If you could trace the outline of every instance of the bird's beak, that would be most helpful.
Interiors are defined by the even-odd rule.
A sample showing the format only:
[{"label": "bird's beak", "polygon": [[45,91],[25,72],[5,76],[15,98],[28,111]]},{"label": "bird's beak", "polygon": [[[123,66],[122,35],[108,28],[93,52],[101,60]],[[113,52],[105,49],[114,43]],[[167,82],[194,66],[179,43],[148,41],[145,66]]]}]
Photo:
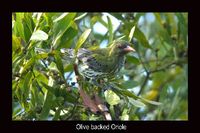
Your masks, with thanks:
[{"label": "bird's beak", "polygon": [[133,47],[128,46],[127,47],[123,49],[123,51],[128,52],[134,52],[136,50],[132,48]]}]

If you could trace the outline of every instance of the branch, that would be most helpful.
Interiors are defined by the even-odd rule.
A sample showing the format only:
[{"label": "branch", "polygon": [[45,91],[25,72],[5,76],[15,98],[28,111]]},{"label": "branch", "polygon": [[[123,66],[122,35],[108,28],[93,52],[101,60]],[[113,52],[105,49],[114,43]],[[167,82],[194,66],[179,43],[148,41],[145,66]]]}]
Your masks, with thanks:
[{"label": "branch", "polygon": [[[83,100],[84,105],[87,107],[89,107],[90,110],[95,113],[100,112],[102,113],[106,121],[107,120],[112,120],[110,113],[109,114],[108,109],[103,103],[97,95],[94,96],[94,101],[92,100],[91,99],[83,90],[80,86],[79,83],[78,86],[79,93]],[[77,81],[78,82],[81,80],[78,70],[78,68],[77,64],[74,64],[74,69]]]}]

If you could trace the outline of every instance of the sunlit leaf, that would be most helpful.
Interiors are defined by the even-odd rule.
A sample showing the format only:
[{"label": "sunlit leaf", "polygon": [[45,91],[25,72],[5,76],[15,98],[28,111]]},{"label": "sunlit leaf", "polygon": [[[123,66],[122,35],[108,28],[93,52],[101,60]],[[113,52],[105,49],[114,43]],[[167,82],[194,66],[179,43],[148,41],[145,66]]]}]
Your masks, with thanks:
[{"label": "sunlit leaf", "polygon": [[54,70],[58,71],[58,69],[55,62],[51,62],[49,66],[47,67],[51,70]]},{"label": "sunlit leaf", "polygon": [[75,21],[78,20],[79,20],[86,16],[88,13],[84,13],[74,19]]},{"label": "sunlit leaf", "polygon": [[74,28],[70,27],[70,28],[66,30],[66,31],[60,39],[60,42],[58,43],[60,43],[57,48],[57,49],[62,48],[70,48],[70,46],[71,46],[74,39],[78,33],[78,30]]},{"label": "sunlit leaf", "polygon": [[35,60],[35,58],[31,58],[31,60],[30,58],[22,68],[21,66],[20,73],[24,73],[26,71],[34,64]]},{"label": "sunlit leaf", "polygon": [[31,40],[39,41],[43,41],[48,39],[48,33],[47,35],[44,31],[38,30],[37,31],[33,33],[30,39]]},{"label": "sunlit leaf", "polygon": [[22,45],[21,47],[21,45],[20,38],[19,38],[14,35],[12,35],[12,50],[14,54],[19,53],[21,50]]},{"label": "sunlit leaf", "polygon": [[53,46],[56,48],[57,48],[59,39],[61,38],[67,29],[71,26],[72,22],[76,15],[76,13],[64,13],[59,16],[61,17],[59,17],[54,20],[53,31],[53,38],[54,38],[53,42]]},{"label": "sunlit leaf", "polygon": [[67,65],[64,69],[65,72],[68,72],[73,70],[73,66],[74,65],[71,64]]},{"label": "sunlit leaf", "polygon": [[14,33],[17,37],[21,37],[25,42],[24,29],[23,25],[21,21],[19,22],[20,21],[16,21],[14,24]]},{"label": "sunlit leaf", "polygon": [[129,120],[128,109],[125,108],[122,113],[122,114],[121,118],[120,116],[121,120]]},{"label": "sunlit leaf", "polygon": [[140,100],[136,100],[132,99],[129,101],[135,106],[141,108],[141,107],[145,107],[146,105],[142,102]]},{"label": "sunlit leaf", "polygon": [[38,60],[41,59],[47,58],[48,57],[48,53],[40,53],[42,54],[37,54],[34,58]]},{"label": "sunlit leaf", "polygon": [[63,13],[53,21],[55,23],[61,20],[69,14],[67,13]]},{"label": "sunlit leaf", "polygon": [[109,16],[107,16],[108,24],[109,38],[109,42],[110,44],[113,40],[113,29],[112,22]]},{"label": "sunlit leaf", "polygon": [[135,26],[134,25],[129,34],[129,43],[132,39],[135,31]]},{"label": "sunlit leaf", "polygon": [[78,51],[78,50],[88,37],[91,31],[91,29],[87,29],[79,38],[76,44],[76,46],[75,50]]},{"label": "sunlit leaf", "polygon": [[110,90],[106,90],[104,93],[106,101],[111,105],[115,105],[119,103],[120,101],[120,97],[112,91]]}]

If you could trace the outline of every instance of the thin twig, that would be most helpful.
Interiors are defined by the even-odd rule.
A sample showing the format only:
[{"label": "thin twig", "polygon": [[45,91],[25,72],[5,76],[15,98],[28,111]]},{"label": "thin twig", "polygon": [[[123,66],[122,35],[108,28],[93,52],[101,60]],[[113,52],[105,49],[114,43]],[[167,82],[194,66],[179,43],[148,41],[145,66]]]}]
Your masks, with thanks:
[{"label": "thin twig", "polygon": [[145,85],[146,85],[149,78],[150,74],[151,73],[147,72],[147,76],[146,76],[142,85],[137,95],[138,96],[143,92]]},{"label": "thin twig", "polygon": [[176,64],[176,62],[172,62],[167,65],[161,68],[149,71],[150,74],[157,72],[162,71],[166,69],[175,64]]},{"label": "thin twig", "polygon": [[139,96],[143,91],[146,84],[149,78],[150,74],[148,70],[144,64],[141,57],[140,53],[138,51],[138,56],[143,67],[147,75],[145,78],[145,79],[137,95]]}]

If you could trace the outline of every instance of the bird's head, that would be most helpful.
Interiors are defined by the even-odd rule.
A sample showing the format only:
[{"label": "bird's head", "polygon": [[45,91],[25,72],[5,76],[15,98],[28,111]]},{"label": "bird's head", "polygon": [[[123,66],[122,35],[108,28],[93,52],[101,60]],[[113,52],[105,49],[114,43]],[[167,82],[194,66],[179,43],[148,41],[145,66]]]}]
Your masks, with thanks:
[{"label": "bird's head", "polygon": [[120,55],[124,55],[130,52],[134,52],[136,50],[134,49],[129,45],[132,45],[128,42],[123,40],[119,40],[117,41],[116,41],[110,46],[111,50],[110,52],[113,53]]}]

